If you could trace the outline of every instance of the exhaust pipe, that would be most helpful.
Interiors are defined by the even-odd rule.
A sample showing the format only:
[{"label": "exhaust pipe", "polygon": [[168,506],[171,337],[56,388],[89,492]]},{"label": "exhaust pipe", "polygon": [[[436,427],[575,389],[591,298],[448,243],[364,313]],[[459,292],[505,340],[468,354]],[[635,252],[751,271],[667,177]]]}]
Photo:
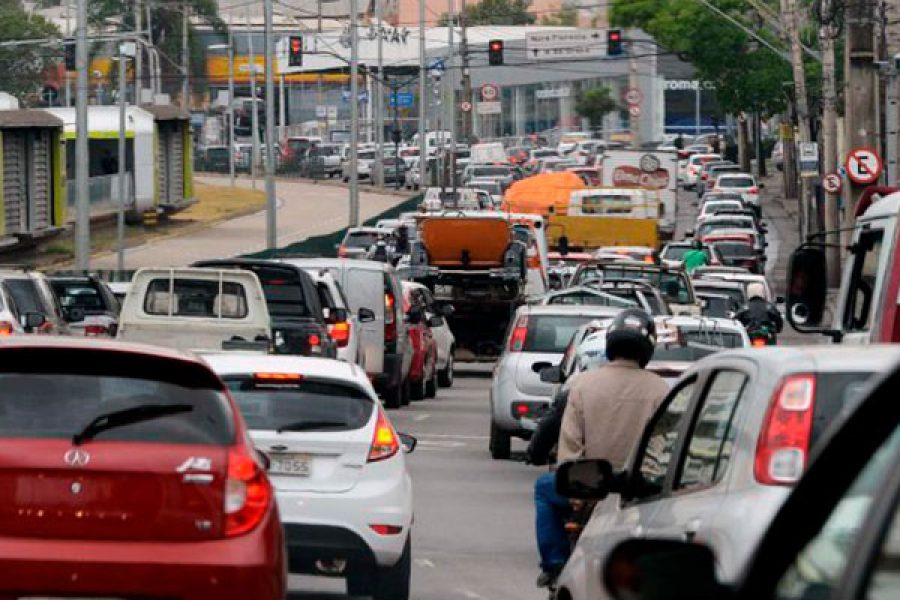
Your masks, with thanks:
[{"label": "exhaust pipe", "polygon": [[318,571],[326,575],[335,576],[343,574],[346,569],[347,561],[343,559],[331,559],[329,560],[318,560],[315,562],[315,566]]}]

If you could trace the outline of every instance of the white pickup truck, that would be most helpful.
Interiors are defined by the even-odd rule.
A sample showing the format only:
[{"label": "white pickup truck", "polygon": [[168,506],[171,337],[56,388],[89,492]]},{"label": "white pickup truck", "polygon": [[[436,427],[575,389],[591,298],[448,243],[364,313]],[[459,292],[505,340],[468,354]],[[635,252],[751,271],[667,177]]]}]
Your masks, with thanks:
[{"label": "white pickup truck", "polygon": [[117,338],[126,341],[145,343],[183,350],[214,350],[248,348],[268,350],[270,346],[270,318],[260,282],[255,273],[244,270],[222,270],[207,268],[146,268],[136,272],[121,311]]}]

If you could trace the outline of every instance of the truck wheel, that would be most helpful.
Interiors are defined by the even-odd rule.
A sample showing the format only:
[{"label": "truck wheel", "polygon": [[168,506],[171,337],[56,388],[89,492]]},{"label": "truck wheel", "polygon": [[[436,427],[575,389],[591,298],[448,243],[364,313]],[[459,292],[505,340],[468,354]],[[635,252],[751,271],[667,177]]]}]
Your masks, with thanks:
[{"label": "truck wheel", "polygon": [[451,349],[445,368],[438,371],[438,382],[441,387],[447,388],[452,387],[454,376],[454,359],[453,355],[454,349]]},{"label": "truck wheel", "polygon": [[383,396],[383,403],[386,408],[393,409],[401,408],[403,401],[403,385],[401,384],[386,390]]},{"label": "truck wheel", "polygon": [[491,425],[489,447],[493,460],[506,460],[510,458],[511,450],[511,439],[508,433],[501,431],[492,421]]}]

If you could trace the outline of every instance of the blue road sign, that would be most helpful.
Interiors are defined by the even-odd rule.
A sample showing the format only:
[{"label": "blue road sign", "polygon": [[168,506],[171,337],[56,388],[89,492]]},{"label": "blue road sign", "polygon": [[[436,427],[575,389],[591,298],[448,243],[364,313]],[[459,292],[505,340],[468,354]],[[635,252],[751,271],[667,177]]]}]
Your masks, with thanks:
[{"label": "blue road sign", "polygon": [[[360,91],[358,97],[359,103],[368,103],[368,91]],[[350,91],[345,89],[341,91],[342,101],[346,103],[350,98]]]},{"label": "blue road sign", "polygon": [[390,95],[390,107],[407,108],[414,106],[414,94],[410,92],[396,92]]}]

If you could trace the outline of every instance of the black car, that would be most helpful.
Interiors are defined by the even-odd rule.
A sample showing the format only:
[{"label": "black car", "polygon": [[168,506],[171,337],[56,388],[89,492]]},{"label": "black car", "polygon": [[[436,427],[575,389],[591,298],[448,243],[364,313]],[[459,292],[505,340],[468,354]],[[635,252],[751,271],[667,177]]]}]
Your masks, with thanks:
[{"label": "black car", "polygon": [[295,266],[266,260],[240,259],[200,261],[191,266],[198,267],[250,270],[256,274],[262,286],[270,316],[275,353],[333,358],[337,357],[337,346],[329,336],[325,317],[315,282],[307,272]]},{"label": "black car", "polygon": [[230,170],[229,148],[226,146],[210,146],[202,149],[202,159],[200,162],[200,168],[205,171],[212,172],[219,172],[224,173]]},{"label": "black car", "polygon": [[86,275],[56,275],[49,277],[51,288],[65,312],[75,308],[83,312],[84,319],[77,323],[70,323],[71,332],[91,336],[103,336],[116,337],[121,304],[106,284],[93,274]]}]

